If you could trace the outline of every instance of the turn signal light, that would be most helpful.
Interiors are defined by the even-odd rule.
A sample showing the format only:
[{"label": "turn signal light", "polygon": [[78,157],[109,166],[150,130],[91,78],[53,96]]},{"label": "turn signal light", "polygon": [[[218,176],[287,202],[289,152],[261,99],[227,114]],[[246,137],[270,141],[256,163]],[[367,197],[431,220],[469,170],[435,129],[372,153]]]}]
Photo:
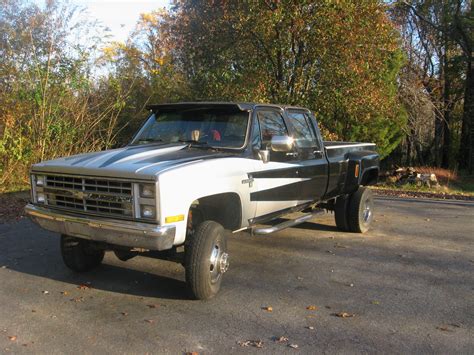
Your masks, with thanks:
[{"label": "turn signal light", "polygon": [[165,217],[165,222],[168,223],[172,223],[177,222],[184,221],[184,216],[182,213],[181,215]]}]

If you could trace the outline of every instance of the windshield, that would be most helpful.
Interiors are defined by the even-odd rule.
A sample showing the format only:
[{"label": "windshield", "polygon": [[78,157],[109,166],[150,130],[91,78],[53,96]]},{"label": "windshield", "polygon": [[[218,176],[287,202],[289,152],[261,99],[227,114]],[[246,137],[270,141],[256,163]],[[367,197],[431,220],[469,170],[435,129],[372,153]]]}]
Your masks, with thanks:
[{"label": "windshield", "polygon": [[156,142],[164,144],[179,142],[183,142],[205,146],[229,148],[240,148],[244,146],[248,123],[249,113],[240,111],[218,108],[197,108],[178,111],[161,112],[154,113],[147,121],[137,134],[130,145],[148,144]]}]

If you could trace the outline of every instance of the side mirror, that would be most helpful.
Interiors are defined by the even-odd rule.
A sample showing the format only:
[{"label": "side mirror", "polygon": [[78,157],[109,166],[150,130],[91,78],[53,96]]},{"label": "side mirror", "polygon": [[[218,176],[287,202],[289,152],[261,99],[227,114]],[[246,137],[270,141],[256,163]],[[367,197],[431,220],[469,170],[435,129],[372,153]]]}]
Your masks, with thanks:
[{"label": "side mirror", "polygon": [[279,152],[291,152],[293,149],[294,139],[288,136],[273,136],[271,140],[271,147],[272,151]]},{"label": "side mirror", "polygon": [[270,151],[268,150],[259,150],[258,153],[258,155],[260,159],[263,163],[268,163],[270,159]]}]

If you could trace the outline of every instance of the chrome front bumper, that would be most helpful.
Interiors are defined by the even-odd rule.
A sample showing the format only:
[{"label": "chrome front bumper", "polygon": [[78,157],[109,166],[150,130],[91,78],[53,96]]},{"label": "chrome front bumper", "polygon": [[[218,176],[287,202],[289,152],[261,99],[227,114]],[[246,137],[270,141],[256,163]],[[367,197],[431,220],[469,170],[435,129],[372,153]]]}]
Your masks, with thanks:
[{"label": "chrome front bumper", "polygon": [[63,234],[96,241],[135,248],[140,248],[152,250],[163,250],[170,249],[173,245],[175,237],[175,225],[160,226],[143,223],[114,220],[72,215],[51,210],[31,204],[28,204],[25,208],[26,214],[35,222],[45,229]]}]

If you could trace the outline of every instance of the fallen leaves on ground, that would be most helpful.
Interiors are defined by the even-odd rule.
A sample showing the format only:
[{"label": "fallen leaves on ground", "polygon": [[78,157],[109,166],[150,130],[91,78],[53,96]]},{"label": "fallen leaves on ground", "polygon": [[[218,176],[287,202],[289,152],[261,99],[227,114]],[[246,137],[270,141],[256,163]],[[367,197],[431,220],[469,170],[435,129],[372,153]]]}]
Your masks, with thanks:
[{"label": "fallen leaves on ground", "polygon": [[150,324],[156,322],[152,319],[146,319],[145,322],[150,323]]},{"label": "fallen leaves on ground", "polygon": [[16,341],[17,340],[17,336],[8,336],[8,339],[11,341]]},{"label": "fallen leaves on ground", "polygon": [[409,191],[404,191],[392,189],[388,189],[384,188],[385,189],[372,189],[375,195],[403,197],[406,198],[406,197],[411,198],[409,197],[418,198],[426,198],[449,199],[470,201],[474,200],[474,196],[463,195],[459,194],[453,194],[441,192],[435,193],[437,192],[431,192]]},{"label": "fallen leaves on ground", "polygon": [[126,316],[128,315],[128,312],[121,312],[121,315]]},{"label": "fallen leaves on ground", "polygon": [[380,302],[376,300],[372,300],[374,301],[371,301],[371,304],[375,305],[379,305],[380,303]]},{"label": "fallen leaves on ground", "polygon": [[300,347],[296,344],[289,344],[288,346],[294,349],[296,349]]},{"label": "fallen leaves on ground", "polygon": [[87,290],[91,288],[89,285],[85,284],[82,284],[76,287],[79,289],[82,290]]},{"label": "fallen leaves on ground", "polygon": [[84,300],[84,298],[82,297],[78,297],[70,299],[70,301],[78,303],[79,302],[83,302]]},{"label": "fallen leaves on ground", "polygon": [[186,355],[199,355],[198,352],[186,352]]},{"label": "fallen leaves on ground", "polygon": [[45,290],[43,290],[42,293],[45,294],[49,294],[49,291]]},{"label": "fallen leaves on ground", "polygon": [[286,337],[282,336],[278,337],[275,337],[274,340],[275,342],[280,343],[284,343],[289,341],[290,340]]},{"label": "fallen leaves on ground", "polygon": [[307,326],[306,328],[310,330],[314,330],[315,328],[312,326]]},{"label": "fallen leaves on ground", "polygon": [[273,311],[273,308],[270,306],[265,306],[267,307],[262,307],[262,309],[266,311],[271,312]]},{"label": "fallen leaves on ground", "polygon": [[310,305],[305,308],[308,310],[317,310],[318,308],[318,307],[314,305]]},{"label": "fallen leaves on ground", "polygon": [[65,296],[67,296],[69,293],[66,291],[61,291],[60,293]]},{"label": "fallen leaves on ground", "polygon": [[454,330],[449,328],[448,325],[440,325],[442,326],[438,326],[435,328],[441,331],[448,332],[453,332]]},{"label": "fallen leaves on ground", "polygon": [[24,207],[28,202],[30,198],[29,193],[25,192],[19,192],[21,193],[16,193],[0,194],[0,223],[17,221],[23,217],[24,213]]},{"label": "fallen leaves on ground", "polygon": [[250,346],[258,348],[263,348],[264,342],[260,340],[247,340],[243,341],[239,341],[236,343],[242,347],[248,347]]},{"label": "fallen leaves on ground", "polygon": [[160,306],[156,304],[148,304],[147,307],[151,309],[157,308]]},{"label": "fallen leaves on ground", "polygon": [[346,312],[340,312],[332,314],[337,317],[344,318],[348,318],[355,317],[355,314]]}]

